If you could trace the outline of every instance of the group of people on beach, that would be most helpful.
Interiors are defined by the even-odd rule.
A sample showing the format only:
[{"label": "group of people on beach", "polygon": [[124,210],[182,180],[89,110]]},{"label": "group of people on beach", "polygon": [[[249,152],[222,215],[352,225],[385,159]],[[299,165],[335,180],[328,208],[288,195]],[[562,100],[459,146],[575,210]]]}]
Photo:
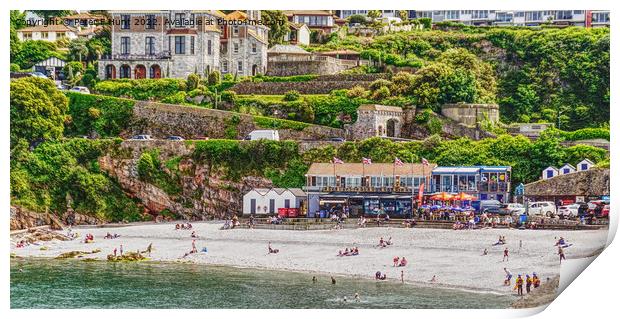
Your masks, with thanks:
[{"label": "group of people on beach", "polygon": [[188,222],[187,224],[182,223],[180,224],[176,224],[175,226],[175,230],[191,230],[193,228],[191,224],[191,223]]},{"label": "group of people on beach", "polygon": [[[532,288],[539,288],[541,281],[537,274],[534,272],[531,277],[528,273],[524,277],[520,274],[518,274],[515,283],[515,285],[512,290],[516,290],[519,296],[524,296],[523,289],[525,285],[526,293],[530,293]],[[506,278],[504,281],[504,285],[509,286],[511,285],[511,280],[513,276],[511,272],[507,268],[503,267],[506,274]]]},{"label": "group of people on beach", "polygon": [[562,237],[560,237],[557,241],[555,245],[556,246],[558,247],[558,254],[560,263],[561,265],[562,260],[564,260],[566,259],[564,249],[569,247],[573,245],[571,244],[570,244]]},{"label": "group of people on beach", "polygon": [[337,256],[339,257],[350,256],[354,256],[359,255],[359,252],[358,247],[354,247],[350,249],[349,248],[345,248],[344,252],[341,250],[339,251]]},{"label": "group of people on beach", "polygon": [[393,267],[403,267],[407,266],[408,261],[406,259],[403,255],[402,259],[397,256],[396,255],[393,259]]},{"label": "group of people on beach", "polygon": [[115,233],[114,235],[113,235],[108,232],[104,237],[104,239],[115,239],[120,237],[121,236]]},{"label": "group of people on beach", "polygon": [[377,247],[381,248],[385,248],[393,244],[392,239],[392,237],[389,237],[389,239],[387,241],[382,238],[384,237],[380,237],[379,243],[378,243]]}]

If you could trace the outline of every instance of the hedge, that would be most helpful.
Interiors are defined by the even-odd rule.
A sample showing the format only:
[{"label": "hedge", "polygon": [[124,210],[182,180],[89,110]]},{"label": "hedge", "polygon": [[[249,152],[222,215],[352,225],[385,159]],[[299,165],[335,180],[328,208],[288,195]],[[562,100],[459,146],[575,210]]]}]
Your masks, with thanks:
[{"label": "hedge", "polygon": [[128,127],[133,111],[134,101],[125,99],[98,95],[91,95],[72,92],[65,92],[69,100],[69,105],[68,112],[71,117],[71,121],[65,125],[65,135],[90,135],[93,131],[102,137],[111,137],[118,136],[122,131]]}]

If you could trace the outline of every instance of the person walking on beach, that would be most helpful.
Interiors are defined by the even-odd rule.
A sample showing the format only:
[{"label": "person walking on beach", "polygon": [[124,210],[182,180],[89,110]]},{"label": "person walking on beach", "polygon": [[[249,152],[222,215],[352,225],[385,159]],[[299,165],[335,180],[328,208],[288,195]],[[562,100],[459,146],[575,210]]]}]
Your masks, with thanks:
[{"label": "person walking on beach", "polygon": [[523,296],[523,279],[520,274],[519,274],[516,280],[516,285],[517,293],[519,296]]},{"label": "person walking on beach", "polygon": [[123,256],[123,246],[121,243],[120,248],[120,256]]},{"label": "person walking on beach", "polygon": [[117,252],[117,248],[114,248],[113,253],[116,258]]},{"label": "person walking on beach", "polygon": [[149,257],[151,256],[152,248],[152,243],[150,243],[147,248],[146,251],[147,252]]},{"label": "person walking on beach", "polygon": [[562,260],[566,260],[563,248],[560,245],[558,248],[558,253],[560,260],[560,265],[562,261]]},{"label": "person walking on beach", "polygon": [[354,299],[355,297],[355,302],[360,302],[360,297],[358,293],[356,291],[355,295]]},{"label": "person walking on beach", "polygon": [[509,251],[507,247],[504,250],[503,256],[503,260],[501,261],[505,262],[503,261],[508,261],[509,253]]},{"label": "person walking on beach", "polygon": [[401,283],[404,283],[404,272],[405,271],[401,270]]},{"label": "person walking on beach", "polygon": [[526,274],[526,291],[528,295],[530,292],[533,281],[531,277],[530,278],[529,274]]},{"label": "person walking on beach", "polygon": [[505,266],[504,269],[504,270],[506,274],[506,279],[504,281],[504,285],[509,286],[511,285],[511,279],[513,275],[512,274]]},{"label": "person walking on beach", "polygon": [[193,240],[192,243],[192,249],[191,253],[197,253],[196,243],[195,245],[196,240]]}]

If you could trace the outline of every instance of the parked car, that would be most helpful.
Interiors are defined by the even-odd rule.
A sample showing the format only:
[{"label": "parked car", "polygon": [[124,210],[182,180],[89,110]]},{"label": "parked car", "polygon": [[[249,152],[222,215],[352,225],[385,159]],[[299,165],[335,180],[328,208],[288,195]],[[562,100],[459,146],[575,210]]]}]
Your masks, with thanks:
[{"label": "parked car", "polygon": [[151,136],[149,135],[136,135],[132,137],[131,136],[130,140],[152,140]]},{"label": "parked car", "polygon": [[167,139],[165,140],[181,141],[182,141],[185,139],[179,136],[169,136],[165,138]]},{"label": "parked car", "polygon": [[34,77],[36,77],[48,79],[48,77],[44,74],[40,72],[31,72],[30,75]]},{"label": "parked car", "polygon": [[86,87],[80,86],[76,86],[72,88],[71,87],[70,91],[76,92],[84,94],[90,94],[90,92],[88,88]]},{"label": "parked car", "polygon": [[345,139],[341,137],[332,137],[331,136],[330,141],[335,142],[345,142]]},{"label": "parked car", "polygon": [[501,203],[497,200],[475,200],[477,201],[472,201],[472,207],[479,213],[487,213],[496,214],[500,213],[500,211]]},{"label": "parked car", "polygon": [[245,140],[258,140],[263,139],[279,141],[279,134],[277,130],[255,130],[251,132],[246,136]]},{"label": "parked car", "polygon": [[522,204],[518,203],[510,203],[506,204],[503,204],[500,208],[500,212],[501,214],[510,215],[520,215],[524,213],[525,213],[525,208]]},{"label": "parked car", "polygon": [[580,205],[576,203],[574,204],[564,205],[559,207],[557,213],[561,218],[572,218],[579,215],[579,209]]},{"label": "parked car", "polygon": [[527,211],[529,215],[535,215],[551,217],[555,217],[557,209],[556,208],[555,204],[552,202],[531,202],[533,203],[529,203],[528,210],[529,211]]}]

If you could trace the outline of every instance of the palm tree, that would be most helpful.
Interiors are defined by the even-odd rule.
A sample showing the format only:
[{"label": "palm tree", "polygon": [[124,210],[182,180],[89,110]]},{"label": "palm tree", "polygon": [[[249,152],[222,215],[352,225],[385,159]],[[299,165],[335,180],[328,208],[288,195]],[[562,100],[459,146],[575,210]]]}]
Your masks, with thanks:
[{"label": "palm tree", "polygon": [[90,55],[96,57],[97,60],[101,59],[101,55],[103,54],[105,50],[103,46],[99,43],[90,43],[89,41],[89,47]]},{"label": "palm tree", "polygon": [[77,57],[79,62],[82,62],[82,56],[87,57],[89,50],[86,44],[86,40],[78,39],[73,41],[69,44],[70,57],[71,56],[73,60]]}]

